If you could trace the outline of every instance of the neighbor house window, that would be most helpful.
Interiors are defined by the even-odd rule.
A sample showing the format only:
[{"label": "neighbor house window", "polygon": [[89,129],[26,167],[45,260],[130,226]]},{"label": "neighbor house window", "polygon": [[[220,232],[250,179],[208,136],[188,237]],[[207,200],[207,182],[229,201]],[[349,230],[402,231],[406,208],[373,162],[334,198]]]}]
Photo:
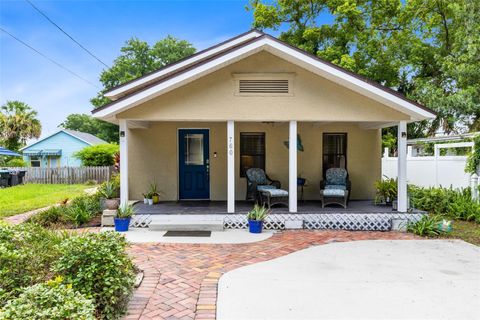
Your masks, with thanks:
[{"label": "neighbor house window", "polygon": [[36,156],[32,156],[31,158],[30,156],[30,163],[31,167],[40,167],[41,165],[40,166],[41,162],[40,164],[40,158]]},{"label": "neighbor house window", "polygon": [[260,168],[265,170],[265,133],[261,132],[262,133],[245,133],[241,132],[240,135],[240,176],[245,178],[245,172],[250,168]]},{"label": "neighbor house window", "polygon": [[327,169],[332,168],[342,168],[347,169],[347,133],[323,133],[323,173],[324,177]]}]

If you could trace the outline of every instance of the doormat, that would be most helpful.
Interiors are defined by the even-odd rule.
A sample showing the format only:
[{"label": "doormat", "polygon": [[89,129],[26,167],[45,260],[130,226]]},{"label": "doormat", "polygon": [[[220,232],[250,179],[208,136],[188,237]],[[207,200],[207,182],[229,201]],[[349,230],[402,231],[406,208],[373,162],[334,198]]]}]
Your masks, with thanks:
[{"label": "doormat", "polygon": [[211,235],[211,231],[168,231],[162,236],[167,237],[210,237]]}]

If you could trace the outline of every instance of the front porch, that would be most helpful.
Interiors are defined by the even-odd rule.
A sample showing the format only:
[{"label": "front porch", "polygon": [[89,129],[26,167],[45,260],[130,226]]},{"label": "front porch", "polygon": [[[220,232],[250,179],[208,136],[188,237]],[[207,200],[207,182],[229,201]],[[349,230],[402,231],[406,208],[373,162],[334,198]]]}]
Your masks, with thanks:
[{"label": "front porch", "polygon": [[[392,229],[392,219],[402,219],[405,225],[409,222],[418,221],[425,213],[421,211],[414,209],[407,213],[403,212],[393,211],[391,207],[382,205],[375,205],[371,200],[351,200],[347,209],[337,206],[329,206],[322,209],[320,201],[298,201],[298,213],[291,213],[286,206],[274,207],[265,222],[264,229],[281,230],[293,228],[316,229],[358,230],[367,231],[387,231]],[[133,227],[148,227],[152,222],[167,221],[222,221],[225,229],[247,228],[246,214],[252,207],[252,202],[244,201],[235,201],[236,213],[228,213],[226,201],[171,201],[149,206],[142,203],[135,204],[136,214],[131,222]]]}]

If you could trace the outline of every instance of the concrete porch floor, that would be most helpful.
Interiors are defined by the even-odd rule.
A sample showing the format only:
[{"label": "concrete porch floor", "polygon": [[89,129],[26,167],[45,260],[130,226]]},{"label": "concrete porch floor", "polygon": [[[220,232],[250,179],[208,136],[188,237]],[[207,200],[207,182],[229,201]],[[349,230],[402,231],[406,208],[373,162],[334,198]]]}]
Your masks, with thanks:
[{"label": "concrete porch floor", "polygon": [[[228,214],[226,201],[173,201],[169,202],[162,202],[151,206],[140,203],[135,204],[136,215],[144,214],[153,215],[177,215],[186,214],[190,215],[219,214],[224,215]],[[322,208],[320,201],[298,201],[298,213],[384,213],[390,213],[394,212],[391,207],[383,205],[376,205],[370,200],[353,200],[348,203],[347,210],[338,205],[332,205]],[[236,210],[235,214],[245,214],[253,207],[253,203],[245,201],[236,201]],[[288,213],[288,208],[285,206],[276,206],[272,208],[272,214]]]}]

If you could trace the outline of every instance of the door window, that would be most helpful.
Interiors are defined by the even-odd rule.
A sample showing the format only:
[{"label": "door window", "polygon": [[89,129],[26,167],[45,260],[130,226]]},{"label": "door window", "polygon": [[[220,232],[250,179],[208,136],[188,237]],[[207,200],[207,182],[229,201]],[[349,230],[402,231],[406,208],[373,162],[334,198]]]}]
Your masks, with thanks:
[{"label": "door window", "polygon": [[327,169],[332,168],[342,168],[347,169],[347,133],[323,133],[323,172],[324,176]]},{"label": "door window", "polygon": [[184,149],[185,155],[184,157],[185,165],[204,165],[204,149],[203,138],[204,140],[203,134],[185,134],[184,141]]}]

